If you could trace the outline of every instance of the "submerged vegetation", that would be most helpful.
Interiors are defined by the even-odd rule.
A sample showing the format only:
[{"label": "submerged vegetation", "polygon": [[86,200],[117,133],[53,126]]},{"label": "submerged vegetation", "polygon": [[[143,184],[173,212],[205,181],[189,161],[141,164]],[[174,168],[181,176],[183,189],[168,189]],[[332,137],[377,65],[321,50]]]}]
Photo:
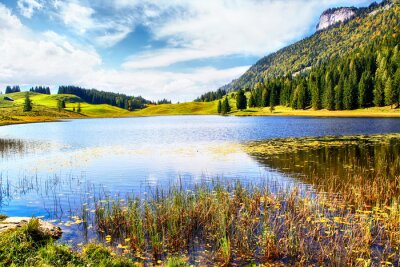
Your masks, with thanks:
[{"label": "submerged vegetation", "polygon": [[163,260],[170,255],[182,255],[192,264],[197,263],[202,265],[216,263],[223,265],[256,263],[271,264],[312,264],[330,266],[338,266],[364,264],[399,265],[400,233],[400,210],[397,200],[385,205],[366,206],[361,204],[351,205],[346,203],[347,197],[329,193],[317,195],[297,190],[272,194],[267,187],[249,186],[245,187],[239,183],[226,185],[215,183],[211,186],[203,185],[187,191],[179,187],[166,191],[159,191],[145,200],[132,197],[125,199],[107,199],[98,201],[96,208],[96,226],[106,243],[130,257],[155,261]]},{"label": "submerged vegetation", "polygon": [[388,134],[386,135],[354,136],[307,138],[279,139],[249,143],[245,148],[247,152],[263,164],[287,174],[298,178],[305,183],[314,185],[321,192],[342,193],[347,203],[359,205],[389,204],[400,195],[400,134]]}]

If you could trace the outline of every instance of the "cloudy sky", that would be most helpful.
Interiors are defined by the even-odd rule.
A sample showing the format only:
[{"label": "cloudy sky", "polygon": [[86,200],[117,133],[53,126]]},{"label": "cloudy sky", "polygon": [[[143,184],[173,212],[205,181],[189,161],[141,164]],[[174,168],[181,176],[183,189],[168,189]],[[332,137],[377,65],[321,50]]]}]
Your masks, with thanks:
[{"label": "cloudy sky", "polygon": [[321,12],[329,7],[346,6],[365,6],[371,4],[371,0],[0,0],[0,86],[19,84],[25,88],[32,85],[49,85],[55,93],[59,85],[75,85],[135,95],[140,95],[152,100],[167,98],[176,101],[187,101],[192,100],[203,92],[216,89],[242,74],[261,57],[313,33]]}]

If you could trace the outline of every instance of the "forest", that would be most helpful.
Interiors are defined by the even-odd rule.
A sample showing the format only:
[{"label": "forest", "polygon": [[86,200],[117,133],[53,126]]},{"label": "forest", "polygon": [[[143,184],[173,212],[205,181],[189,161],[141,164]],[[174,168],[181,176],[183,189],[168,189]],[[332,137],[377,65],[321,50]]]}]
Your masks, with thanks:
[{"label": "forest", "polygon": [[140,96],[138,97],[128,96],[124,94],[100,91],[95,89],[85,89],[75,86],[60,86],[57,94],[71,94],[75,95],[79,97],[86,102],[92,104],[107,104],[118,107],[128,110],[134,110],[144,108],[146,104],[151,104],[152,102],[145,99]]},{"label": "forest", "polygon": [[49,87],[39,86],[34,86],[36,87],[32,87],[30,90],[30,92],[34,92],[37,93],[50,95],[51,94],[50,89]]},{"label": "forest", "polygon": [[[231,91],[243,90],[249,92],[247,101],[249,107],[263,107],[279,105],[291,107],[295,109],[307,109],[348,110],[360,108],[366,108],[374,106],[378,107],[390,105],[394,108],[399,106],[400,98],[400,65],[399,46],[400,40],[399,36],[400,10],[399,6],[394,5],[388,9],[365,18],[359,17],[351,21],[320,33],[315,34],[311,39],[319,37],[316,46],[329,36],[330,40],[339,51],[310,67],[301,66],[301,70],[284,75],[279,71],[274,70],[290,67],[286,63],[272,64],[265,71],[257,70],[254,74],[257,78],[239,83],[241,87],[231,87]],[[308,53],[301,49],[291,53],[288,57],[320,57],[315,53]],[[303,41],[283,50],[292,50],[302,45]],[[344,38],[351,30],[355,31],[349,41]],[[344,53],[346,46],[355,43],[353,47]],[[209,98],[203,96],[198,99],[205,101],[213,101]],[[373,28],[374,34],[368,39],[370,28]],[[208,92],[207,95],[214,95],[219,97],[218,91],[213,94]],[[382,30],[375,29],[376,25],[382,25]],[[293,71],[296,60],[292,60],[293,65],[290,70]],[[251,68],[258,68],[261,61]],[[328,51],[332,48],[328,46]],[[245,78],[247,73],[241,79]]]},{"label": "forest", "polygon": [[21,92],[20,88],[17,84],[17,86],[7,86],[5,92],[5,94],[7,94]]}]

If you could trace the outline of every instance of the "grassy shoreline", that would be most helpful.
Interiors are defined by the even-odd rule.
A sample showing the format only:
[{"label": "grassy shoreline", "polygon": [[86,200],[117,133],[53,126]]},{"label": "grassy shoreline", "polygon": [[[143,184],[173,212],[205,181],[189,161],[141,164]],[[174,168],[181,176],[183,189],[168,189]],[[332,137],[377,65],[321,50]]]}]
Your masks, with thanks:
[{"label": "grassy shoreline", "polygon": [[[292,110],[285,107],[277,107],[274,113],[271,113],[268,108],[260,109],[252,109],[245,111],[234,111],[226,115],[231,116],[245,117],[249,116],[262,117],[312,117],[319,118],[323,117],[334,118],[400,118],[400,110],[389,110],[386,108],[377,108],[361,110],[343,111],[334,111],[320,110],[316,111],[312,110]],[[147,117],[170,116],[208,116],[213,115],[218,116],[218,114],[210,112],[203,112],[199,111],[194,113],[186,112],[175,112],[172,110],[164,113],[160,112],[147,112],[145,108],[143,111],[136,111],[123,114],[113,114],[93,116],[86,116],[82,114],[70,114],[74,112],[68,110],[73,108],[67,106],[68,109],[57,115],[49,116],[32,114],[20,115],[2,116],[2,114],[5,110],[0,108],[0,127],[1,126],[32,123],[55,122],[67,119],[80,119],[103,118],[124,118]]]},{"label": "grassy shoreline", "polygon": [[[22,112],[22,108],[24,99],[24,93],[16,93],[7,95],[16,101],[10,102],[0,99],[0,126],[29,123],[52,122],[68,119],[99,118],[114,118],[137,117],[162,116],[211,115],[218,115],[217,110],[218,101],[210,102],[190,102],[174,104],[151,105],[144,109],[133,111],[132,112],[116,107],[104,104],[94,105],[82,102],[78,97],[71,95],[46,95],[34,93],[30,93],[33,104],[33,111],[29,112]],[[386,107],[339,111],[317,110],[295,110],[289,107],[277,106],[272,113],[268,107],[264,108],[251,108],[241,111],[236,109],[236,103],[234,98],[229,99],[232,110],[227,116],[285,116],[294,117],[298,116],[307,117],[344,117],[375,118],[400,118],[400,109],[393,109]],[[57,101],[63,98],[66,102],[66,108],[61,111],[57,109]],[[81,113],[73,112],[77,109],[78,102],[81,102]]]}]

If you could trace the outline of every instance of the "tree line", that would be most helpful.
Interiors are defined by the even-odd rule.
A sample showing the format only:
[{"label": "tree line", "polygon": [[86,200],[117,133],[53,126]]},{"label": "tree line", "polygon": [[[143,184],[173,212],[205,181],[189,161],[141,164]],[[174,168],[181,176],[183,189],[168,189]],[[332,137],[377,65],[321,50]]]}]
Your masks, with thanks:
[{"label": "tree line", "polygon": [[219,89],[216,91],[211,91],[204,94],[199,97],[194,101],[196,102],[210,102],[221,99],[227,94],[227,91],[224,89]]},{"label": "tree line", "polygon": [[21,87],[17,85],[15,86],[7,86],[5,92],[5,94],[7,94],[21,92],[20,88]]},{"label": "tree line", "polygon": [[152,102],[145,99],[140,96],[138,97],[128,96],[123,94],[101,91],[94,89],[85,89],[80,87],[74,86],[60,86],[57,94],[71,94],[75,95],[79,97],[86,102],[92,104],[107,104],[113,106],[119,107],[128,110],[132,110],[144,108],[146,104],[151,104]]},{"label": "tree line", "polygon": [[[392,38],[387,38],[384,44],[373,44],[367,47],[357,49],[345,56],[332,59],[303,73],[267,79],[263,82],[256,83],[254,88],[247,88],[239,90],[237,95],[246,98],[248,107],[271,107],[271,111],[277,105],[287,106],[296,109],[305,109],[312,108],[316,110],[322,109],[333,110],[350,110],[360,108],[390,106],[394,108],[399,107],[400,99],[400,65],[399,38],[393,34]],[[249,92],[247,99],[244,93],[245,91]]]},{"label": "tree line", "polygon": [[50,95],[51,94],[50,89],[49,87],[40,86],[37,86],[33,87],[28,91],[42,94],[46,94]]},{"label": "tree line", "polygon": [[[249,102],[249,107],[264,107],[279,104],[285,106],[289,106],[295,109],[301,109],[312,108],[316,110],[322,109],[335,110],[350,110],[358,108],[379,107],[386,106],[398,107],[400,100],[400,55],[398,46],[384,46],[379,49],[374,45],[362,49],[358,49],[348,55],[341,58],[336,58],[313,69],[308,73],[295,76],[289,76],[270,79],[262,83],[257,83],[254,89],[251,90]],[[394,39],[389,42],[396,42]]]}]

